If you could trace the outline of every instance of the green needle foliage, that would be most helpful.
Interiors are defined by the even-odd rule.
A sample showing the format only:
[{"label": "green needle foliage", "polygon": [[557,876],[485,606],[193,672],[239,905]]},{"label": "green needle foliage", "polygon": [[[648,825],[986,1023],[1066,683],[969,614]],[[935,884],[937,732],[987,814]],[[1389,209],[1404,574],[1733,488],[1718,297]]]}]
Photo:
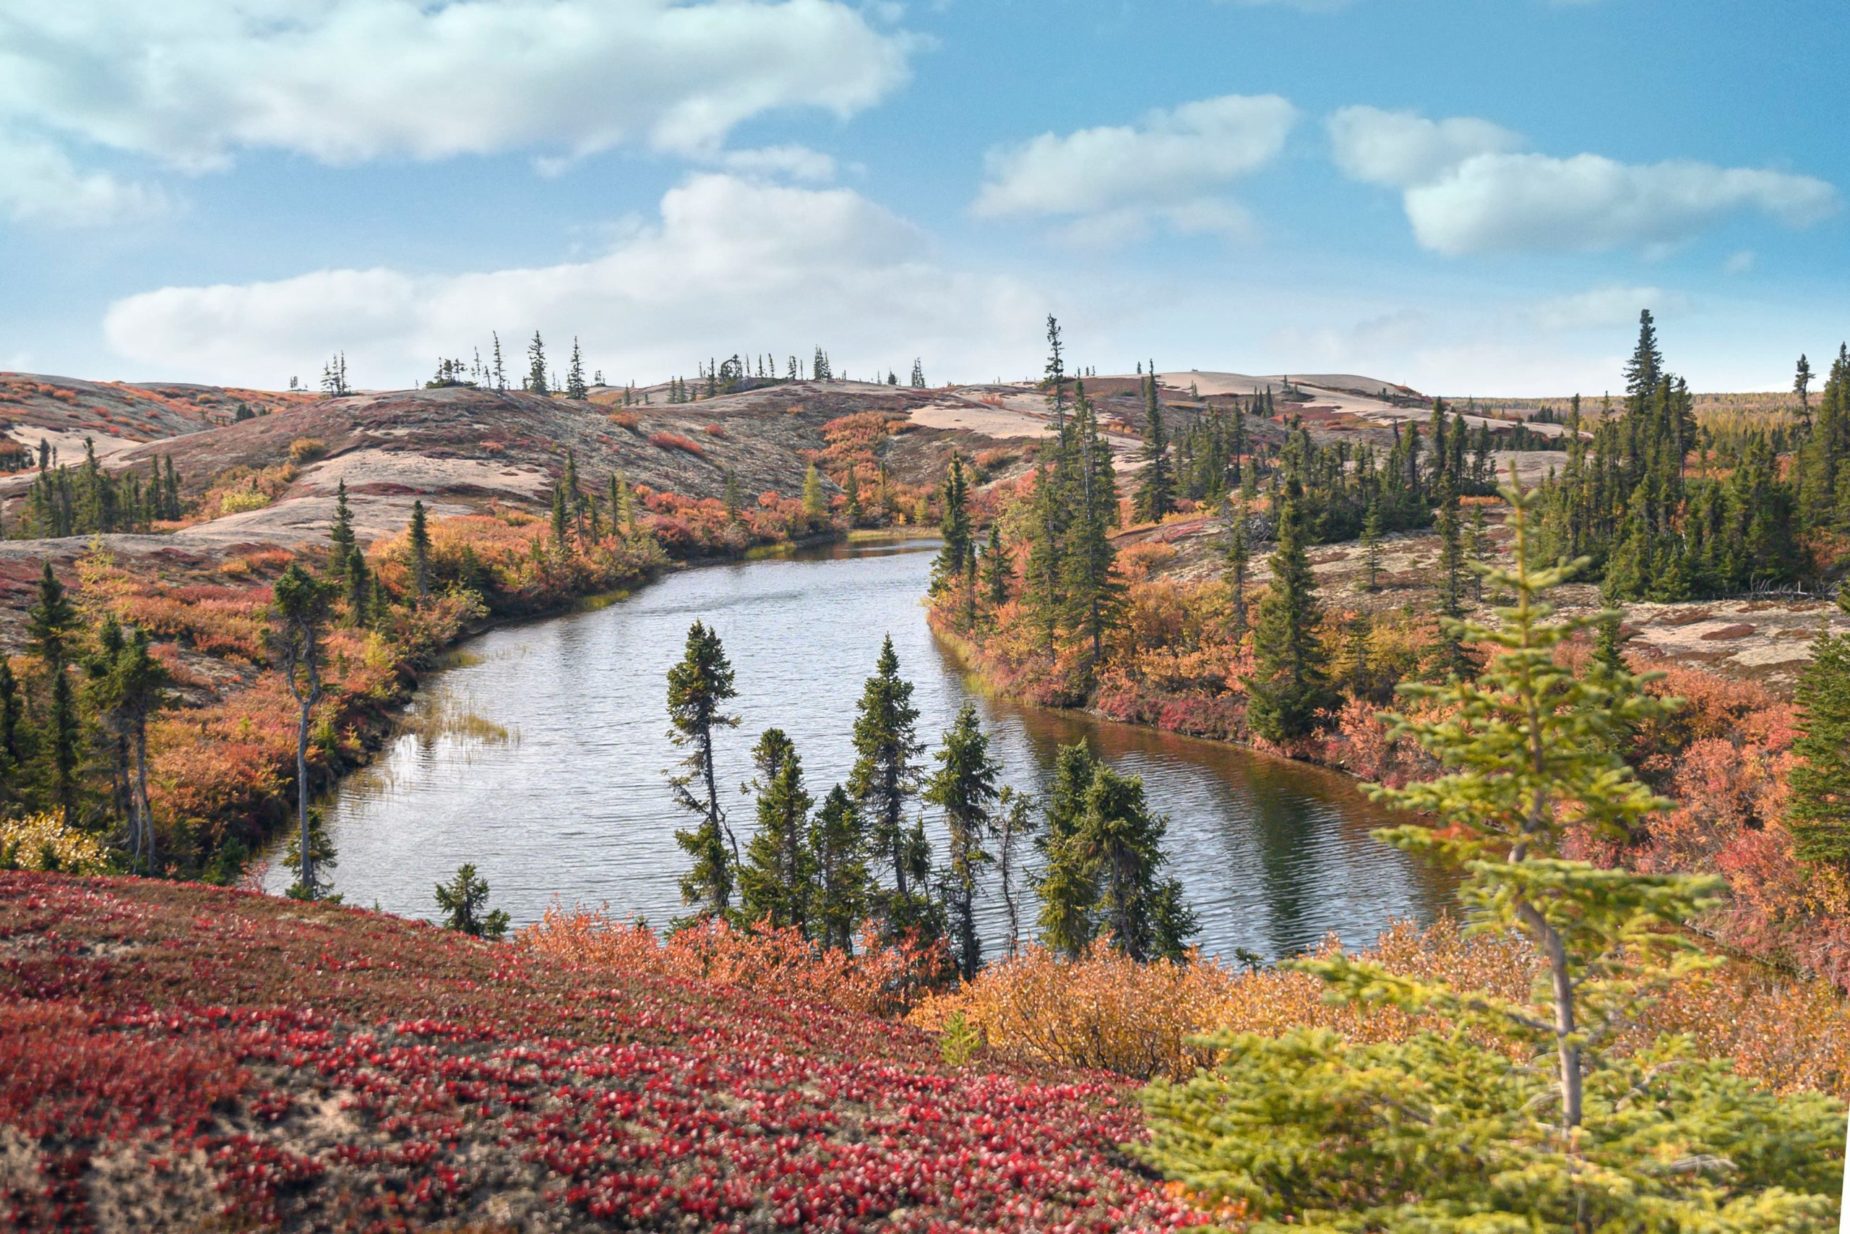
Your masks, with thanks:
[{"label": "green needle foliage", "polygon": [[436,885],[435,898],[444,915],[443,927],[477,937],[498,941],[506,935],[510,922],[508,914],[501,909],[487,910],[489,886],[478,874],[473,864],[463,864],[449,883]]},{"label": "green needle foliage", "polygon": [[1532,495],[1512,489],[1515,565],[1488,578],[1516,598],[1495,629],[1466,623],[1465,635],[1496,650],[1478,679],[1408,691],[1451,703],[1448,719],[1397,724],[1449,768],[1441,778],[1376,795],[1423,820],[1379,833],[1380,839],[1463,866],[1462,898],[1474,932],[1526,939],[1537,955],[1537,982],[1526,1000],[1391,973],[1345,957],[1300,963],[1345,1000],[1435,1015],[1452,1028],[1364,1046],[1324,1030],[1205,1038],[1221,1055],[1216,1069],[1146,1090],[1151,1163],[1210,1198],[1243,1201],[1260,1231],[1412,1231],[1499,1234],[1813,1230],[1833,1221],[1842,1174],[1844,1111],[1839,1102],[1812,1093],[1775,1098],[1736,1076],[1727,1062],[1696,1059],[1686,1038],[1667,1037],[1624,1051],[1616,1043],[1657,988],[1706,963],[1675,929],[1714,901],[1717,880],[1603,869],[1559,856],[1568,829],[1618,837],[1667,804],[1649,791],[1614,752],[1623,729],[1667,708],[1623,670],[1576,675],[1556,664],[1555,649],[1596,618],[1553,621],[1541,595],[1582,564],[1542,571],[1531,567]]}]

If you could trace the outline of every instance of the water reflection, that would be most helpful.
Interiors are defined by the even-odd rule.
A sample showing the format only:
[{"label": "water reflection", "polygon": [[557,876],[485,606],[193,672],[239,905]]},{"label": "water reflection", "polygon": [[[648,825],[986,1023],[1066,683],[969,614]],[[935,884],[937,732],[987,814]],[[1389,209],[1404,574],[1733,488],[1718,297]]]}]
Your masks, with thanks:
[{"label": "water reflection", "polygon": [[[904,673],[915,683],[923,736],[933,742],[971,693],[955,661],[932,639],[920,605],[934,545],[914,542],[860,545],[680,573],[600,611],[499,630],[471,644],[466,663],[433,676],[413,706],[417,718],[443,716],[400,737],[373,766],[346,781],[329,805],[329,827],[340,857],[335,882],[350,902],[423,917],[433,914],[432,888],[464,861],[473,861],[517,923],[535,919],[553,899],[596,904],[661,925],[681,911],[676,882],[686,863],[672,836],[687,820],[673,806],[664,775],[680,756],[665,735],[664,680],[695,617],[717,627],[736,669],[741,726],[723,735],[716,753],[722,784],[737,786],[750,776],[749,749],[763,728],[775,724],[792,734],[816,799],[849,771],[854,706],[884,634],[891,633]],[[1434,870],[1368,838],[1386,816],[1342,778],[1213,743],[985,698],[976,699],[1010,784],[1038,795],[1045,790],[1057,745],[1084,738],[1119,770],[1143,775],[1153,806],[1169,816],[1173,865],[1201,919],[1204,950],[1230,958],[1238,947],[1274,957],[1302,950],[1333,930],[1349,943],[1366,942],[1395,916],[1429,920],[1450,900],[1446,880]],[[1000,939],[1004,910],[994,892],[983,903],[987,936]],[[750,830],[751,802],[732,793],[734,827]],[[506,730],[498,740],[469,716]]]}]

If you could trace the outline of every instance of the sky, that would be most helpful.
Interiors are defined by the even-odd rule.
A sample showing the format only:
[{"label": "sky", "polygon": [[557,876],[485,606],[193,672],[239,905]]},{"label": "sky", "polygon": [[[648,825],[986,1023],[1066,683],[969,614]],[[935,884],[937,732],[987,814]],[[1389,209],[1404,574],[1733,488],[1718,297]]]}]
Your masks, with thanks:
[{"label": "sky", "polygon": [[574,337],[611,384],[690,374],[710,356],[829,352],[838,375],[908,374],[916,356],[931,382],[1026,378],[1041,369],[1046,315],[1060,317],[1072,363],[1118,373],[1149,357],[1164,371],[1352,372],[1455,396],[1595,394],[1616,386],[1643,307],[1655,312],[1668,365],[1700,390],[1786,389],[1798,355],[1831,356],[1850,331],[1850,79],[1836,54],[1850,28],[1840,0],[1142,0],[8,0],[0,10],[0,368],[96,378],[284,386],[343,350],[356,387],[405,387],[499,339],[513,367],[535,329],[560,359]]}]

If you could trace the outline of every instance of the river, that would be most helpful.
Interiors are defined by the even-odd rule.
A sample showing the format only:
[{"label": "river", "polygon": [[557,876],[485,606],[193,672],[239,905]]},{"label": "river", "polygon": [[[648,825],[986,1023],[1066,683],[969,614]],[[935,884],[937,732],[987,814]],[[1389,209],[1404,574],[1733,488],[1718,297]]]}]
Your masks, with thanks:
[{"label": "river", "polygon": [[[666,737],[665,672],[681,655],[688,625],[699,618],[718,630],[736,672],[740,726],[720,738],[715,758],[742,844],[752,821],[751,801],[736,790],[751,774],[749,748],[768,725],[789,732],[803,758],[809,791],[818,800],[850,769],[853,711],[884,634],[890,634],[921,714],[919,733],[932,746],[964,701],[974,699],[1008,783],[1036,795],[1044,790],[1058,745],[1085,739],[1118,770],[1143,775],[1151,805],[1169,818],[1168,853],[1200,920],[1203,951],[1231,959],[1240,948],[1272,959],[1304,950],[1332,931],[1350,945],[1366,944],[1393,918],[1428,921],[1450,903],[1449,880],[1422,861],[1381,845],[1367,834],[1389,818],[1343,777],[1223,745],[977,695],[927,627],[922,600],[933,542],[855,542],[778,558],[679,571],[606,608],[496,630],[466,644],[450,667],[430,675],[411,706],[410,723],[373,764],[345,779],[324,807],[338,859],[333,881],[348,902],[412,916],[434,917],[433,885],[472,861],[517,925],[535,920],[552,902],[598,906],[661,926],[682,912],[676,881],[687,865],[673,834],[689,820],[673,803],[665,778],[681,754]],[[1004,934],[1000,895],[990,886],[981,906],[991,951]],[[274,866],[266,878],[273,891],[290,880]]]}]

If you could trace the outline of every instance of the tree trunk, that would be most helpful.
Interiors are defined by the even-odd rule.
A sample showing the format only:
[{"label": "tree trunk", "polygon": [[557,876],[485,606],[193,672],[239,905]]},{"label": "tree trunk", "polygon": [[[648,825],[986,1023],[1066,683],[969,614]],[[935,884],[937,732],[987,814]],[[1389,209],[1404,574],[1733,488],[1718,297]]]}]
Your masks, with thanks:
[{"label": "tree trunk", "polygon": [[309,789],[307,751],[312,698],[305,696],[300,703],[297,740],[298,806],[300,833],[300,880],[306,896],[311,899],[315,898],[315,889],[309,809]]},{"label": "tree trunk", "polygon": [[147,842],[147,871],[151,877],[158,869],[156,837],[152,819],[150,796],[148,791],[146,717],[142,715],[136,717],[135,739],[136,793],[142,827]]}]

